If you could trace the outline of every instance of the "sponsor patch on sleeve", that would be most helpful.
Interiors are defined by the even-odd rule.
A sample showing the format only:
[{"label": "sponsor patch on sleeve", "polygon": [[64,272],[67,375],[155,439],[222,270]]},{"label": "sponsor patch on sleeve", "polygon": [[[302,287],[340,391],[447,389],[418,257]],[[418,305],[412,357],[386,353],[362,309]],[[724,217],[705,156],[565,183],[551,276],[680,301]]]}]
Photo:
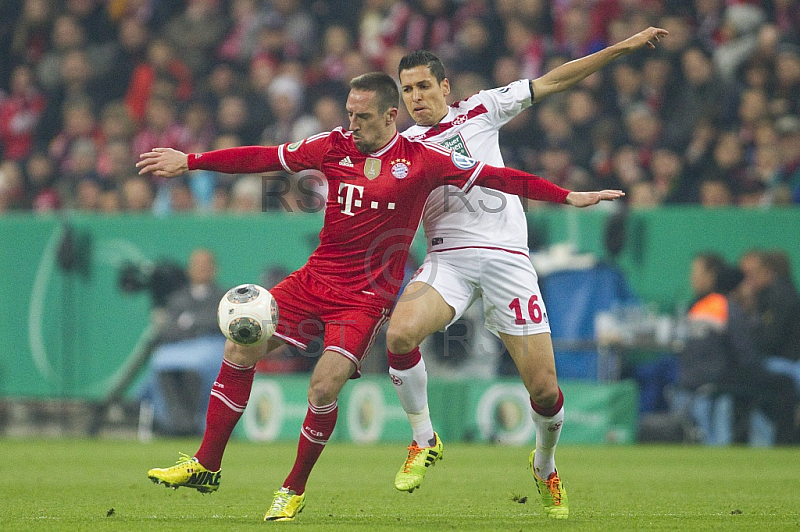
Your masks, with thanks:
[{"label": "sponsor patch on sleeve", "polygon": [[455,151],[451,152],[451,159],[454,165],[458,168],[462,170],[468,170],[474,167],[478,164],[478,161],[469,157],[463,155]]}]

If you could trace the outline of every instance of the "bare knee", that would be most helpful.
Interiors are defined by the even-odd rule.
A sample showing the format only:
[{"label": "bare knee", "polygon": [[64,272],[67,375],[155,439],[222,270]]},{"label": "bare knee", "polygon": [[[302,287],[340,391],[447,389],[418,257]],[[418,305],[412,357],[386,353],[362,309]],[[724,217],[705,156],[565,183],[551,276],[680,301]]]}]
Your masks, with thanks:
[{"label": "bare knee", "polygon": [[531,398],[536,405],[547,408],[555,405],[559,397],[559,388],[554,375],[552,379],[542,379],[535,385],[528,388]]},{"label": "bare knee", "polygon": [[404,354],[410,352],[420,343],[421,339],[418,338],[413,326],[406,322],[396,322],[391,320],[386,335],[387,347],[390,352],[398,354]]},{"label": "bare knee", "polygon": [[237,344],[227,339],[225,346],[224,353],[224,358],[232,363],[244,366],[251,366],[257,363],[262,356],[262,346],[246,346]]},{"label": "bare knee", "polygon": [[327,405],[332,403],[338,398],[339,387],[334,384],[331,379],[321,379],[319,380],[312,380],[309,386],[308,395],[308,399],[311,404],[317,406]]}]

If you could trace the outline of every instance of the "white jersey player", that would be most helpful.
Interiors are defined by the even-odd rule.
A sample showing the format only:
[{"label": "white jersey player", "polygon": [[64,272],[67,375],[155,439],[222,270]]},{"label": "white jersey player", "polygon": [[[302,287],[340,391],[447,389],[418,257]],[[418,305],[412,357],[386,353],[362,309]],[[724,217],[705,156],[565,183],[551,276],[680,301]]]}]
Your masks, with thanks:
[{"label": "white jersey player", "polygon": [[[396,303],[387,333],[389,372],[412,427],[414,437],[405,463],[395,478],[396,489],[411,492],[421,484],[428,467],[443,457],[443,444],[432,428],[427,402],[427,376],[418,346],[427,336],[452,324],[479,297],[483,299],[486,327],[501,338],[515,363],[531,397],[532,415],[536,428],[536,447],[528,459],[546,512],[552,518],[567,518],[569,512],[566,491],[556,471],[554,453],[564,419],[563,396],[558,386],[547,314],[528,254],[526,218],[519,198],[488,189],[474,188],[465,196],[451,187],[440,187],[431,193],[424,209],[423,222],[428,252],[424,262]],[[416,125],[402,133],[409,138],[430,140],[492,165],[503,166],[499,145],[499,129],[524,109],[552,93],[564,91],[618,57],[646,46],[651,46],[668,32],[652,27],[596,53],[564,64],[536,80],[520,80],[503,87],[484,91],[449,106],[445,100],[451,89],[438,57],[422,50],[403,57],[398,68],[403,100]]]}]

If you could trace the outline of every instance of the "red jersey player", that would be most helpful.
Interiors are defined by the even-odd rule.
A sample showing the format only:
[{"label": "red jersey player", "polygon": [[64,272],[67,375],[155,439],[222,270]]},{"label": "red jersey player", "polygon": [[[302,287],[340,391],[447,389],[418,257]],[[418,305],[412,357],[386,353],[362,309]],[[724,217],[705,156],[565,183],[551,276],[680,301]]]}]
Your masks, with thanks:
[{"label": "red jersey player", "polygon": [[293,520],[304,507],[306,482],[336,423],[338,393],[349,378],[358,377],[361,362],[388,316],[398,293],[405,261],[428,194],[435,188],[449,183],[466,192],[473,186],[484,186],[531,198],[582,207],[621,197],[622,191],[570,192],[532,175],[513,169],[492,167],[433,144],[409,140],[397,135],[396,124],[399,91],[392,77],[382,73],[367,73],[352,80],[346,106],[351,127],[346,131],[340,128],[293,143],[274,147],[244,147],[189,155],[165,147],[140,155],[139,172],[173,178],[192,168],[237,173],[318,169],[325,173],[329,189],[320,244],[305,265],[271,289],[281,311],[276,334],[263,346],[243,346],[227,341],[222,368],[210,396],[205,435],[194,457],[184,456],[175,467],[151,469],[147,474],[154,482],[177,488],[184,485],[205,492],[215,491],[219,485],[222,455],[233,428],[247,405],[256,362],[285,342],[305,349],[307,340],[324,332],[324,350],[312,374],[308,392],[309,408],[302,426],[296,462],[282,486],[276,493],[264,520]]}]

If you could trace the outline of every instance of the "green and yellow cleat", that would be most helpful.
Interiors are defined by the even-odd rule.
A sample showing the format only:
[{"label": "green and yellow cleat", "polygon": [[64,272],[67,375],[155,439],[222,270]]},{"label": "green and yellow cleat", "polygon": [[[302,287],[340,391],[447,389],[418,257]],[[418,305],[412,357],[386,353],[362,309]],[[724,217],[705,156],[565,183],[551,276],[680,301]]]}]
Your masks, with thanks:
[{"label": "green and yellow cleat", "polygon": [[540,479],[536,474],[534,468],[534,462],[535,450],[529,455],[529,463],[530,469],[534,476],[536,484],[545,512],[550,518],[561,519],[567,519],[569,514],[569,509],[567,493],[557,472],[552,473],[547,480]]},{"label": "green and yellow cleat", "polygon": [[214,472],[208,470],[197,461],[196,459],[180,452],[180,457],[176,465],[166,468],[153,468],[148,471],[148,476],[155,484],[161,484],[174,489],[181,487],[193,488],[202,493],[210,493],[216,491],[219,487],[221,475],[221,470]]},{"label": "green and yellow cleat", "polygon": [[408,456],[406,461],[395,477],[395,486],[397,490],[404,491],[411,493],[420,486],[428,468],[443,458],[443,444],[437,433],[434,433],[435,445],[430,447],[420,448],[414,440],[408,447]]},{"label": "green and yellow cleat", "polygon": [[293,491],[283,487],[274,493],[274,498],[271,505],[264,518],[264,521],[293,521],[303,509],[305,505],[305,494],[298,495]]}]

